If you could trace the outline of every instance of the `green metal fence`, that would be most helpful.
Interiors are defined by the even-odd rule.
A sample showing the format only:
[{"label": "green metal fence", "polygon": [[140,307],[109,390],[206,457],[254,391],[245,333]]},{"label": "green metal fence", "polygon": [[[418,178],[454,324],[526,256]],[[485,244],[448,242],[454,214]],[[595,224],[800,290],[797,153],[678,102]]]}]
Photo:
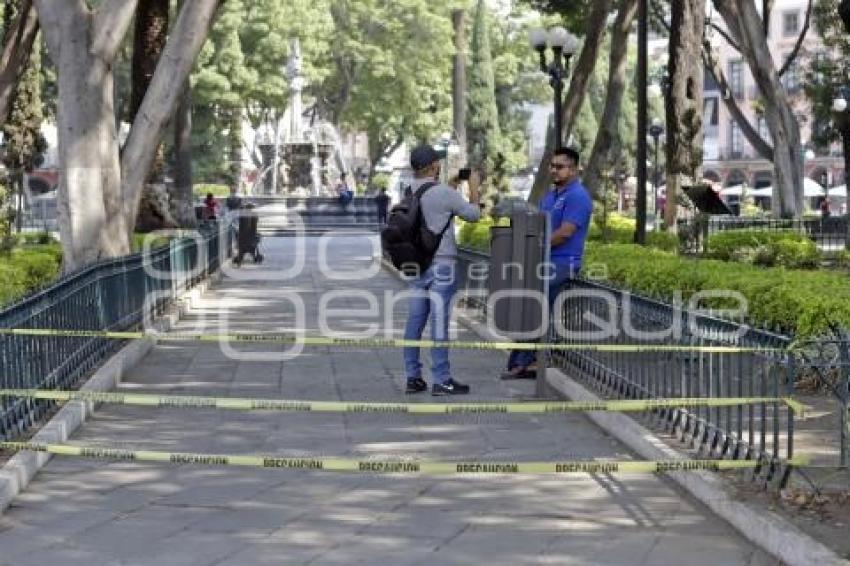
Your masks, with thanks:
[{"label": "green metal fence", "polygon": [[[100,330],[128,330],[139,326],[148,317],[160,314],[181,294],[220,268],[222,261],[231,255],[230,234],[216,225],[210,225],[188,237],[173,238],[165,247],[97,263],[64,277],[53,285],[3,309],[0,313],[0,327]],[[89,373],[123,344],[118,341],[100,338],[25,336],[0,335],[0,388],[66,388]],[[0,398],[0,439],[6,440],[19,435],[49,410],[50,402],[14,398]]]}]

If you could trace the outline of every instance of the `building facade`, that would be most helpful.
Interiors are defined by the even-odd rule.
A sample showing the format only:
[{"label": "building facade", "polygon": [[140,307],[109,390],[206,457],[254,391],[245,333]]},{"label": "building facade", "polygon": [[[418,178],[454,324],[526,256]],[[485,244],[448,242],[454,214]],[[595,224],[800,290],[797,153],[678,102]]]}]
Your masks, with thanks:
[{"label": "building facade", "polygon": [[[704,177],[724,187],[743,185],[755,188],[771,186],[773,182],[773,165],[757,153],[747,141],[723,100],[724,95],[734,97],[742,111],[764,139],[770,143],[770,136],[765,120],[758,113],[760,93],[744,58],[715,31],[711,38],[731,92],[722,93],[710,73],[705,72],[704,95]],[[840,145],[817,147],[811,144],[811,131],[819,126],[813,123],[810,103],[802,90],[808,61],[823,48],[814,26],[810,25],[800,53],[781,79],[798,119],[806,157],[804,168],[805,176],[822,186],[834,187],[845,184],[845,174]],[[781,67],[792,52],[804,25],[808,0],[777,0],[774,5],[767,38],[775,64]],[[719,25],[722,21],[715,12],[709,16]]]}]

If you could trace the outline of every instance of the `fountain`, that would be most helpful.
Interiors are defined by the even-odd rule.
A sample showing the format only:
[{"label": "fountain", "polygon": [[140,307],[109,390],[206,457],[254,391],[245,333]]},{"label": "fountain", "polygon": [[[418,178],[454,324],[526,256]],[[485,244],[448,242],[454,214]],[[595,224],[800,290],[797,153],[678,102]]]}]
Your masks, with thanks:
[{"label": "fountain", "polygon": [[290,90],[289,103],[283,115],[267,124],[257,133],[262,165],[259,176],[252,192],[276,198],[281,207],[280,222],[275,223],[281,231],[291,230],[292,222],[291,215],[297,214],[306,227],[318,230],[335,229],[342,227],[375,227],[377,219],[375,206],[371,199],[359,197],[343,208],[329,186],[343,172],[350,173],[343,151],[339,133],[332,123],[318,119],[315,108],[304,115],[302,95],[308,83],[303,75],[302,58],[299,41],[295,39],[290,42],[290,55],[285,71]]},{"label": "fountain", "polygon": [[272,196],[282,195],[307,194],[320,197],[324,192],[323,188],[334,178],[347,169],[338,136],[332,124],[316,119],[314,110],[308,117],[304,116],[302,95],[307,83],[303,73],[300,43],[295,39],[290,42],[290,55],[285,71],[290,90],[289,103],[283,115],[267,123],[256,132],[257,146],[262,162],[260,177],[255,184],[252,192]]}]

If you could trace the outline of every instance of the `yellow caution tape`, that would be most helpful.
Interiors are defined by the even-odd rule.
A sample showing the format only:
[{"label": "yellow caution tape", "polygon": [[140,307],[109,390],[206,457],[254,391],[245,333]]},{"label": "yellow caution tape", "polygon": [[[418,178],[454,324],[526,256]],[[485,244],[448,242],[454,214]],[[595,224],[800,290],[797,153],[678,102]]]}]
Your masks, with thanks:
[{"label": "yellow caution tape", "polygon": [[[632,461],[557,461],[553,462],[469,461],[448,462],[401,460],[365,460],[330,458],[288,457],[269,455],[232,455],[128,450],[89,446],[27,442],[0,442],[0,448],[14,451],[25,450],[68,456],[124,461],[157,462],[180,464],[235,466],[384,474],[388,473],[433,474],[554,474],[561,475],[583,473],[657,473],[707,470],[711,471],[755,468],[762,463],[756,460],[684,460]],[[794,465],[805,465],[805,459],[795,458],[787,463]]]},{"label": "yellow caution tape", "polygon": [[208,408],[248,411],[361,413],[446,414],[484,414],[488,413],[521,414],[560,413],[579,411],[608,411],[631,412],[667,408],[694,407],[725,407],[772,403],[783,403],[797,411],[797,406],[802,407],[799,403],[788,398],[776,397],[704,398],[690,398],[539,402],[425,403],[351,402],[194,396],[181,396],[112,392],[46,390],[27,389],[0,389],[0,397],[22,397],[60,401],[87,401],[100,403],[157,407]]},{"label": "yellow caution tape", "polygon": [[165,341],[234,342],[284,344],[315,346],[331,346],[377,348],[419,347],[424,348],[446,347],[456,349],[489,350],[535,350],[617,352],[691,352],[714,353],[767,353],[784,351],[776,348],[749,348],[729,346],[699,346],[647,344],[538,343],[528,342],[453,341],[363,338],[352,338],[305,335],[298,333],[255,333],[211,334],[185,333],[149,334],[142,332],[130,331],[67,330],[19,328],[0,328],[0,334],[20,336],[47,336],[127,340],[149,338]]}]

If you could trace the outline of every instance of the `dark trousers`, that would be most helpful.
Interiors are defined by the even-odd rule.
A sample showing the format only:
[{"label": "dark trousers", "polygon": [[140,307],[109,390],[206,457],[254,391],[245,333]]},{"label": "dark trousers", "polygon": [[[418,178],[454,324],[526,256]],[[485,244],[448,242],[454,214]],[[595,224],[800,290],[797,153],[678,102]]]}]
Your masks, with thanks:
[{"label": "dark trousers", "polygon": [[[550,319],[554,316],[553,309],[556,299],[559,293],[568,286],[570,280],[577,275],[577,271],[571,266],[556,266],[555,273],[549,282],[548,293],[548,308]],[[507,364],[508,371],[518,367],[525,368],[536,362],[536,352],[532,350],[512,350],[509,356]]]}]

